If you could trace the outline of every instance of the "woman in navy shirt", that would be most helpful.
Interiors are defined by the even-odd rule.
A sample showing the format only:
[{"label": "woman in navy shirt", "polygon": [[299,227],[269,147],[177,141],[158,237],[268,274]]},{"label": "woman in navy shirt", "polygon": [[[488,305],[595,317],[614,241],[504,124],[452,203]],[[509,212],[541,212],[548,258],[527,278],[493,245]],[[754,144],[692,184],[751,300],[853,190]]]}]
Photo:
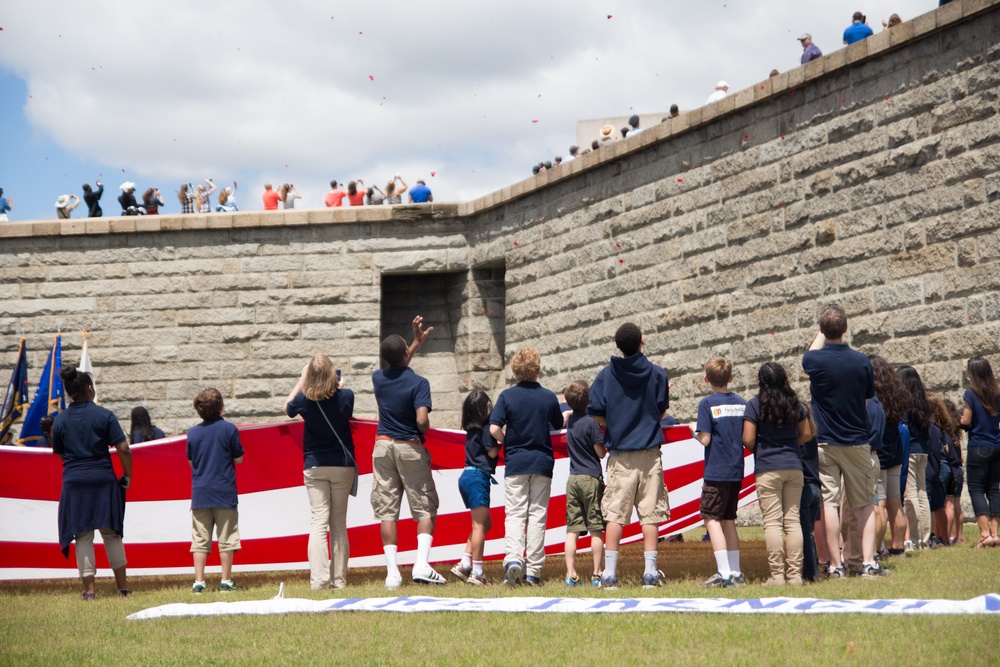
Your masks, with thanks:
[{"label": "woman in navy shirt", "polygon": [[[76,540],[76,558],[84,589],[83,600],[93,600],[96,594],[95,583],[96,567],[93,540],[95,530],[100,530],[109,562],[114,574],[119,594],[128,595],[125,552],[122,542],[125,507],[125,490],[129,485],[132,474],[132,456],[123,431],[115,415],[108,410],[93,403],[95,393],[91,376],[72,367],[63,367],[60,373],[66,392],[73,399],[68,408],[56,417],[52,430],[52,449],[63,461],[63,479],[58,511],[59,539],[63,554],[68,558],[69,544]],[[118,479],[111,461],[110,446],[117,450],[124,474]]]},{"label": "woman in navy shirt", "polygon": [[1000,520],[1000,391],[989,361],[977,355],[967,362],[967,375],[970,386],[965,392],[961,427],[968,432],[966,463],[967,483],[980,534],[976,548],[1000,546],[998,527]]},{"label": "woman in navy shirt", "polygon": [[[298,382],[289,395],[284,408],[285,414],[290,417],[301,416],[305,423],[303,432],[304,480],[311,508],[311,525],[308,543],[308,558],[310,566],[310,582],[313,590],[346,588],[346,575],[350,553],[347,529],[347,507],[357,476],[353,442],[349,422],[353,415],[354,397],[352,390],[344,389],[328,355],[318,354],[304,367]],[[330,538],[330,550],[327,544],[328,533]]]},{"label": "woman in navy shirt", "polygon": [[813,437],[806,412],[788,381],[785,369],[777,362],[766,362],[758,371],[759,394],[748,401],[745,412],[742,440],[745,447],[754,453],[757,492],[763,517],[766,548],[771,577],[764,585],[802,585],[803,539],[799,513],[803,484],[803,475],[801,445]]}]

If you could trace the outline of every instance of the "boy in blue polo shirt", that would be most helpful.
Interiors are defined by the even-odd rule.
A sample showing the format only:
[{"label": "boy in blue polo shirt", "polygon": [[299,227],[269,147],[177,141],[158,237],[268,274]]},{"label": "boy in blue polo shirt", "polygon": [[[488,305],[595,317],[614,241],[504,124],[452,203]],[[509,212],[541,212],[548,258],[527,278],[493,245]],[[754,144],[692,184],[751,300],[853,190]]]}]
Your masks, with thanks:
[{"label": "boy in blue polo shirt", "polygon": [[740,553],[739,539],[736,528],[737,505],[744,475],[744,461],[742,440],[744,412],[747,404],[742,397],[729,391],[728,385],[732,380],[732,363],[718,355],[705,364],[705,380],[710,384],[713,393],[699,401],[695,438],[706,448],[700,511],[709,535],[717,566],[717,572],[705,582],[704,587],[727,587],[747,584],[739,563]]},{"label": "boy in blue polo shirt", "polygon": [[[819,315],[819,332],[803,358],[802,368],[809,377],[813,414],[817,428],[819,471],[822,490],[823,512],[830,563],[829,570],[831,577],[840,578],[847,576],[842,562],[840,544],[841,521],[838,509],[843,501],[843,512],[854,512],[860,530],[864,577],[882,576],[885,572],[875,560],[875,520],[872,501],[877,491],[877,473],[872,459],[866,401],[874,396],[874,380],[872,367],[866,355],[852,349],[842,340],[847,330],[847,316],[843,308],[836,303],[823,306]],[[841,495],[841,479],[843,479],[843,499]]]},{"label": "boy in blue polo shirt", "polygon": [[554,461],[549,429],[562,429],[563,418],[556,395],[539,384],[540,356],[534,348],[523,348],[515,353],[511,361],[511,367],[518,384],[501,392],[490,416],[490,433],[505,450],[505,535],[504,584],[511,586],[519,585],[523,570],[525,583],[538,586],[545,561],[544,540]]},{"label": "boy in blue polo shirt", "polygon": [[593,565],[591,584],[600,588],[603,556],[603,540],[604,522],[601,507],[604,490],[603,472],[601,468],[601,461],[608,453],[603,444],[604,436],[596,421],[585,412],[589,403],[589,384],[583,380],[576,380],[566,388],[565,398],[572,411],[566,423],[566,436],[570,467],[566,490],[566,525],[565,556],[567,572],[565,586],[576,586],[582,583],[576,571],[576,549],[579,535],[590,534]]},{"label": "boy in blue polo shirt", "polygon": [[214,388],[208,388],[199,392],[193,400],[194,408],[203,421],[189,430],[187,436],[186,454],[192,471],[192,548],[195,576],[192,592],[200,595],[205,588],[204,572],[208,555],[211,551],[213,528],[217,536],[222,572],[221,591],[225,592],[238,590],[231,576],[234,553],[241,547],[238,525],[238,500],[234,464],[242,463],[244,455],[236,426],[222,418],[224,402],[220,392]]},{"label": "boy in blue polo shirt", "polygon": [[642,579],[643,588],[653,588],[662,585],[663,574],[657,568],[658,525],[669,520],[668,494],[664,482],[660,447],[664,441],[660,422],[669,406],[667,373],[653,364],[641,352],[644,343],[641,331],[635,323],[625,323],[615,332],[615,344],[625,357],[612,357],[609,365],[600,371],[591,388],[588,412],[605,430],[605,445],[609,451],[607,470],[607,487],[602,504],[606,526],[605,568],[602,577],[602,588],[614,590],[618,587],[617,566],[618,549],[624,526],[630,522],[634,509],[638,514],[643,537],[645,570]]},{"label": "boy in blue polo shirt", "polygon": [[417,583],[443,585],[447,580],[428,564],[439,503],[439,498],[431,472],[431,457],[424,445],[424,434],[430,429],[429,416],[432,406],[429,382],[409,368],[412,357],[434,327],[422,329],[422,316],[416,316],[412,323],[414,338],[409,347],[401,336],[393,334],[385,338],[380,345],[380,355],[389,367],[372,373],[372,381],[378,408],[378,426],[373,452],[373,483],[370,497],[376,519],[381,522],[381,534],[387,569],[386,589],[399,589],[402,583],[397,561],[397,526],[403,494],[405,493],[412,517],[417,522],[417,552],[411,578]]}]

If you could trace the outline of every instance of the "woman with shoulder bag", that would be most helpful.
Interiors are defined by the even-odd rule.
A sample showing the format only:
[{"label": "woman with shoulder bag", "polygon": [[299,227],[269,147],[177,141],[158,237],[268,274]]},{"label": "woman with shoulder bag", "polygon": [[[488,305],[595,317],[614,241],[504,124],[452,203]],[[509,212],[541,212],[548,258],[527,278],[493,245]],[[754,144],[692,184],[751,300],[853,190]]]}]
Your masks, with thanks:
[{"label": "woman with shoulder bag", "polygon": [[[285,414],[290,417],[301,416],[305,423],[303,432],[304,480],[311,507],[311,525],[308,543],[308,558],[310,566],[310,582],[313,590],[345,588],[349,551],[347,528],[347,511],[348,497],[357,493],[357,468],[349,422],[353,414],[354,395],[351,390],[343,388],[337,372],[328,356],[319,353],[304,367],[298,382],[289,395],[284,407]],[[326,545],[329,534],[330,548]]]}]

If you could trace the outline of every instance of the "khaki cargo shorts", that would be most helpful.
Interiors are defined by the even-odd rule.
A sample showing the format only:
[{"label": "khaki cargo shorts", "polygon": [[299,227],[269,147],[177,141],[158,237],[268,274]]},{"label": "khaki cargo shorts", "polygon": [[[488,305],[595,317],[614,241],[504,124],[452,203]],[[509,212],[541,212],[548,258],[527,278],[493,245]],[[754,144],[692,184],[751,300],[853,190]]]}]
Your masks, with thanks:
[{"label": "khaki cargo shorts", "polygon": [[605,521],[624,525],[631,522],[633,508],[637,510],[640,524],[659,524],[669,520],[669,506],[668,495],[663,476],[660,447],[643,450],[611,452],[607,466],[607,487],[603,498],[602,509]]},{"label": "khaki cargo shorts", "polygon": [[413,519],[420,520],[436,517],[439,505],[439,499],[431,472],[431,457],[427,449],[419,442],[381,438],[376,440],[373,451],[373,484],[371,494],[371,501],[376,521],[399,520],[402,497],[405,492]]},{"label": "khaki cargo shorts", "polygon": [[873,504],[877,483],[878,474],[868,443],[852,446],[844,446],[820,442],[818,448],[819,471],[824,507],[836,507],[841,505],[841,494],[840,481],[842,475],[845,487],[844,492],[847,507],[854,509]]},{"label": "khaki cargo shorts", "polygon": [[194,553],[211,553],[213,527],[215,531],[220,552],[238,551],[241,547],[238,523],[238,510],[234,508],[204,508],[192,510],[192,545],[190,551]]}]

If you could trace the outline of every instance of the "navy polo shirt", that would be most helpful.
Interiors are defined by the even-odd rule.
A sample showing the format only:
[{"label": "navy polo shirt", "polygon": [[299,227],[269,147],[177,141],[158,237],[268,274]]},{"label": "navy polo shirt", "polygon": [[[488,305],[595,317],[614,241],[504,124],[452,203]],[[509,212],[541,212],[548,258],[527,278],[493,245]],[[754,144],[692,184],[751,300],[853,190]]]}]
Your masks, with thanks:
[{"label": "navy polo shirt", "polygon": [[904,460],[902,446],[902,442],[900,436],[900,424],[897,422],[886,424],[882,440],[882,447],[878,452],[879,463],[882,470],[902,465]]},{"label": "navy polo shirt", "polygon": [[427,407],[429,412],[432,408],[430,383],[407,366],[391,366],[373,373],[372,380],[378,407],[378,423],[377,434],[388,436],[395,439],[424,441],[424,437],[417,427],[416,414],[418,408]]},{"label": "navy polo shirt", "polygon": [[188,460],[192,462],[192,496],[191,509],[221,508],[232,509],[237,507],[238,501],[234,459],[244,456],[244,450],[240,442],[237,427],[220,416],[203,422],[188,430],[186,452]]},{"label": "navy polo shirt", "polygon": [[736,393],[714,393],[702,399],[698,407],[696,428],[698,432],[710,433],[711,437],[710,444],[706,447],[705,454],[704,479],[715,482],[737,482],[742,480],[744,475],[744,461],[742,435],[746,401]]},{"label": "navy polo shirt", "polygon": [[606,421],[605,446],[612,451],[636,451],[658,447],[664,442],[660,417],[669,406],[668,379],[666,372],[661,368],[652,364],[641,352],[627,357],[612,357],[609,365],[600,371],[590,390],[590,403],[587,410],[590,415],[604,417]]},{"label": "navy polo shirt", "polygon": [[871,451],[876,452],[882,450],[886,427],[886,418],[882,404],[876,396],[869,399],[866,410],[868,422],[868,434]]},{"label": "navy polo shirt", "polygon": [[801,470],[803,466],[802,461],[802,449],[797,440],[797,432],[798,424],[807,419],[805,408],[799,403],[796,422],[777,428],[773,422],[760,420],[760,405],[758,397],[753,397],[747,403],[744,419],[757,425],[756,447],[754,452],[755,458],[755,474],[784,470]]},{"label": "navy polo shirt", "polygon": [[497,465],[497,458],[488,456],[488,452],[499,445],[489,432],[489,424],[481,428],[466,430],[465,459],[465,465],[477,468],[491,475],[495,473]]},{"label": "navy polo shirt", "polygon": [[601,429],[594,419],[582,411],[575,411],[567,418],[566,427],[567,448],[570,460],[570,466],[569,475],[588,475],[599,479],[603,478],[600,460],[595,450],[595,445],[603,445],[604,437]]},{"label": "navy polo shirt", "polygon": [[927,429],[923,430],[919,429],[915,424],[909,422],[908,426],[910,433],[910,454],[921,454],[930,455],[938,451],[943,452],[944,445],[943,440],[943,435],[939,427],[933,422],[929,422]]},{"label": "navy polo shirt", "polygon": [[[322,466],[350,467],[354,465],[354,447],[349,422],[353,415],[354,403],[354,393],[349,389],[338,389],[333,395],[319,402],[308,400],[301,391],[288,404],[287,413],[289,417],[301,415],[304,422],[303,439],[304,469]],[[345,453],[345,447],[350,453],[350,458]]]},{"label": "navy polo shirt", "polygon": [[132,445],[164,438],[165,436],[164,432],[159,428],[154,425],[152,427],[153,433],[153,437],[148,440],[147,441],[139,430],[135,431],[132,435]]},{"label": "navy polo shirt", "polygon": [[52,448],[55,453],[63,455],[63,463],[65,468],[76,462],[104,459],[110,460],[109,448],[127,440],[115,415],[109,410],[90,401],[73,401],[65,410],[56,415],[52,430]]},{"label": "navy polo shirt", "polygon": [[994,415],[990,415],[981,399],[972,389],[968,388],[964,394],[963,399],[972,411],[971,426],[968,437],[968,446],[991,447],[1000,447],[1000,397],[998,397]]},{"label": "navy polo shirt", "polygon": [[872,368],[866,355],[852,349],[846,344],[827,343],[823,348],[806,352],[803,358],[803,369],[809,377],[813,412],[818,431],[817,442],[834,445],[853,446],[868,443],[868,420],[865,400],[874,397],[874,384]]},{"label": "navy polo shirt", "polygon": [[553,472],[554,458],[549,429],[561,429],[564,423],[556,395],[536,382],[520,382],[501,392],[491,413],[490,424],[502,427],[506,426],[504,441],[505,475],[536,474],[551,477]]}]

